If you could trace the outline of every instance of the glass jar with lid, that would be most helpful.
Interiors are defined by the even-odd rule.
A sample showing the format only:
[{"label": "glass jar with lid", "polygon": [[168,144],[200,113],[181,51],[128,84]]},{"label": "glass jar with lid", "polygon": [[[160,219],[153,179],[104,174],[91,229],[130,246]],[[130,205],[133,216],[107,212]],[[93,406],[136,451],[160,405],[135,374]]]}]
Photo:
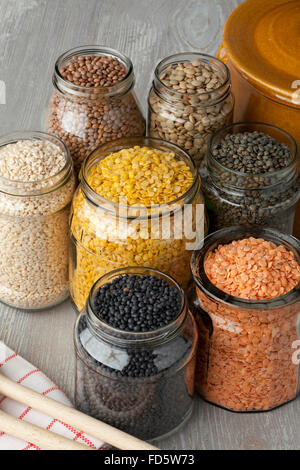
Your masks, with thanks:
[{"label": "glass jar with lid", "polygon": [[250,300],[232,296],[215,286],[206,275],[205,264],[207,258],[219,247],[250,237],[271,242],[293,253],[296,263],[300,263],[300,245],[298,240],[292,236],[281,233],[276,230],[256,227],[231,227],[214,232],[206,238],[202,249],[194,252],[192,259],[192,269],[196,288],[190,293],[191,309],[198,325],[199,337],[199,346],[197,356],[196,389],[207,401],[233,411],[264,411],[272,409],[294,399],[300,392],[299,381],[300,363],[299,359],[300,317],[300,296],[299,283],[290,291],[280,296],[265,300]]},{"label": "glass jar with lid", "polygon": [[[284,131],[274,126],[262,123],[235,123],[220,130],[211,137],[208,148],[205,169],[207,174],[202,176],[202,188],[205,195],[212,230],[218,230],[222,228],[237,225],[256,225],[274,228],[287,233],[292,233],[293,229],[296,206],[300,196],[299,164],[297,153],[297,145],[293,137]],[[244,170],[235,170],[232,165],[232,143],[230,137],[235,136],[257,136],[252,148],[256,151],[255,155],[256,161],[260,166],[253,169],[251,160],[251,168],[244,172]],[[265,139],[271,137],[278,148],[278,155],[284,148],[288,153],[287,163],[284,161],[284,167],[278,169],[271,167],[263,171],[261,162],[266,158],[264,152],[267,146],[263,147],[258,156],[257,152],[261,134]],[[248,141],[243,145],[243,140],[239,139],[238,150],[233,152],[235,157],[239,156],[239,149],[246,152],[248,158],[247,149]],[[225,141],[228,155],[222,146]]]},{"label": "glass jar with lid", "polygon": [[[151,440],[163,437],[174,431],[191,416],[193,403],[195,359],[197,340],[197,328],[192,315],[188,313],[186,298],[182,289],[173,279],[155,270],[139,267],[116,270],[107,274],[97,281],[91,290],[85,309],[78,318],[75,327],[75,345],[77,361],[76,394],[76,408],[83,412],[144,440]],[[111,283],[118,277],[127,276],[155,276],[165,281],[174,288],[180,298],[180,310],[171,322],[155,330],[143,332],[126,331],[111,326],[101,318],[95,309],[95,296],[98,290]]]},{"label": "glass jar with lid", "polygon": [[141,136],[145,134],[145,122],[134,92],[135,77],[131,60],[117,51],[103,46],[83,46],[71,50],[61,55],[56,62],[53,78],[53,82],[55,90],[50,101],[47,120],[47,130],[62,139],[70,150],[76,172],[78,173],[82,162],[89,153],[100,145],[118,138],[129,136]]},{"label": "glass jar with lid", "polygon": [[[108,272],[121,267],[143,265],[160,270],[171,276],[185,288],[191,278],[190,257],[198,242],[203,239],[205,228],[205,218],[203,197],[200,191],[200,178],[189,155],[174,144],[151,138],[137,138],[133,137],[115,141],[98,148],[86,159],[82,167],[80,184],[74,196],[70,219],[71,241],[70,288],[71,296],[80,311],[84,306],[91,288],[95,281]],[[174,160],[190,171],[190,182],[186,191],[178,197],[165,203],[146,206],[116,202],[107,199],[93,189],[89,181],[90,177],[97,168],[104,172],[109,171],[112,178],[119,179],[120,165],[104,169],[106,157],[126,149],[137,149],[144,149],[151,154],[152,149],[170,154]],[[125,184],[132,185],[133,181],[128,181],[129,175],[134,172],[133,168],[124,173],[126,179]],[[166,192],[172,187],[166,174]],[[149,174],[150,180],[145,182],[143,191],[145,191],[153,175]],[[150,164],[154,160],[150,154]],[[132,155],[128,161],[132,163]],[[145,172],[143,168],[142,173],[144,178]],[[113,181],[108,185],[112,187]]]},{"label": "glass jar with lid", "polygon": [[57,304],[65,299],[68,295],[69,230],[68,223],[71,202],[75,188],[75,181],[72,162],[68,149],[60,139],[48,134],[31,132],[17,132],[1,137],[0,144],[0,301],[20,309],[43,309]]},{"label": "glass jar with lid", "polygon": [[187,151],[195,161],[197,167],[201,166],[206,152],[209,137],[217,130],[232,122],[233,116],[234,99],[231,93],[231,82],[229,70],[226,65],[216,58],[205,54],[193,53],[179,53],[166,58],[157,65],[152,86],[148,100],[148,135],[175,143]]}]

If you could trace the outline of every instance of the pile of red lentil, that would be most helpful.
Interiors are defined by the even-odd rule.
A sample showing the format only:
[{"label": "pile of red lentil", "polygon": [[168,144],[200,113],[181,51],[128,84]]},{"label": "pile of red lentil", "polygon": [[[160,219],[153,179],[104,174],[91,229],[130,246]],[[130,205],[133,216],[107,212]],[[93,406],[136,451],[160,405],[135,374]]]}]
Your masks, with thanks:
[{"label": "pile of red lentil", "polygon": [[239,240],[226,245],[220,245],[215,251],[208,254],[205,263],[205,270],[207,275],[213,284],[221,290],[233,296],[245,299],[254,300],[258,300],[271,299],[285,294],[294,288],[300,280],[300,267],[295,258],[294,254],[286,249],[284,246],[277,246],[272,242],[251,237],[250,238]]}]

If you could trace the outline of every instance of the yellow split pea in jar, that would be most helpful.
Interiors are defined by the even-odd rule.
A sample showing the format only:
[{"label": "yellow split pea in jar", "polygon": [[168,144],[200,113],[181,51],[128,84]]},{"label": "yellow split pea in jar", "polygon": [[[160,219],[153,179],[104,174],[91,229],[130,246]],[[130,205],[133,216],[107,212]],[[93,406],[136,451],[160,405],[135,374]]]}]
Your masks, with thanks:
[{"label": "yellow split pea in jar", "polygon": [[192,251],[203,238],[205,226],[204,204],[200,188],[200,180],[192,160],[187,153],[175,145],[158,139],[143,137],[133,137],[114,141],[98,148],[86,159],[81,170],[80,183],[73,200],[70,222],[72,248],[71,252],[70,283],[71,295],[79,311],[83,308],[91,288],[97,279],[113,269],[130,266],[143,266],[155,268],[173,277],[185,288],[192,277],[189,264]]}]

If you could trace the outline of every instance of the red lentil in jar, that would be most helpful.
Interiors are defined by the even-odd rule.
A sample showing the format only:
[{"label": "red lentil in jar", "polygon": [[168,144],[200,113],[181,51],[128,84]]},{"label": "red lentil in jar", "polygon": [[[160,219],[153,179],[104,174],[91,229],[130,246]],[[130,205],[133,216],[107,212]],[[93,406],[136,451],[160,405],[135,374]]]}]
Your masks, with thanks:
[{"label": "red lentil in jar", "polygon": [[193,309],[199,329],[199,344],[197,361],[196,386],[199,393],[208,401],[234,411],[259,411],[272,409],[295,398],[299,392],[299,365],[295,354],[300,334],[299,328],[300,312],[300,292],[299,288],[300,274],[300,242],[292,237],[270,229],[231,227],[214,233],[206,238],[202,249],[194,253],[192,260],[192,269],[196,285]]}]

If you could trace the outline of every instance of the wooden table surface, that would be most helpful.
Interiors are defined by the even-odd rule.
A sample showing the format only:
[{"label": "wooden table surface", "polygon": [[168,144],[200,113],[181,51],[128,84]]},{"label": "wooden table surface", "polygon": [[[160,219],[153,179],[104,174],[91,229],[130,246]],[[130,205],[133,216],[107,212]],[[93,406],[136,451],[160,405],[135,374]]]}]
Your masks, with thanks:
[{"label": "wooden table surface", "polygon": [[[135,66],[137,94],[145,111],[147,94],[155,66],[160,59],[173,53],[185,51],[197,51],[216,54],[221,38],[224,22],[234,8],[241,2],[237,0],[0,0],[0,79],[6,83],[6,105],[0,104],[1,121],[1,134],[22,129],[40,130],[43,126],[48,97],[52,89],[51,79],[55,60],[63,51],[79,45],[98,44],[110,46],[123,52],[131,58]],[[225,411],[204,402],[196,396],[193,418],[176,434],[157,444],[164,449],[300,449],[300,399],[269,413],[237,414]],[[74,375],[73,328],[75,314],[68,300],[58,307],[39,313],[29,312],[25,313],[0,304],[0,339],[45,372],[73,399]]]}]

